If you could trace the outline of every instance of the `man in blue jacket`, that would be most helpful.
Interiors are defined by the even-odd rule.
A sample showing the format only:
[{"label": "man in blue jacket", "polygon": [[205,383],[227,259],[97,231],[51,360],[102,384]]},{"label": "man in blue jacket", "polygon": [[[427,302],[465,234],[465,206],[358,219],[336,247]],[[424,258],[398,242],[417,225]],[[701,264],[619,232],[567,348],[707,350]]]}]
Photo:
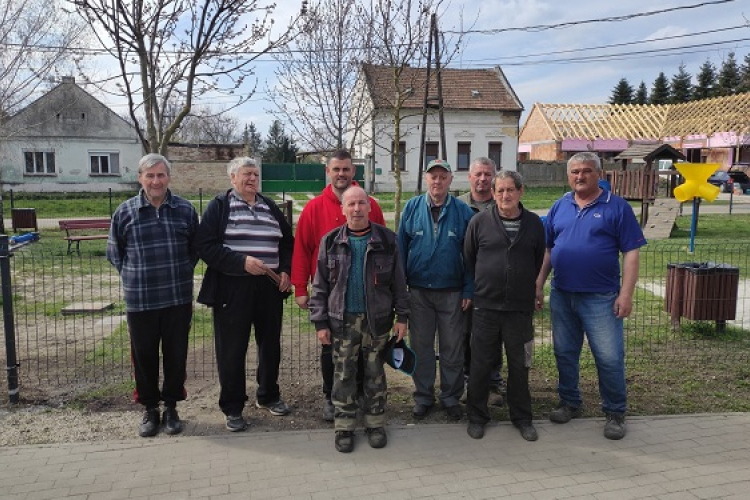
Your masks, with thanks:
[{"label": "man in blue jacket", "polygon": [[434,389],[436,375],[435,334],[437,330],[439,342],[440,372],[440,388],[439,399],[447,414],[449,420],[459,420],[463,416],[459,401],[464,389],[463,364],[464,364],[462,315],[471,305],[473,282],[464,265],[462,253],[466,229],[474,213],[468,205],[448,193],[453,178],[450,165],[446,161],[438,159],[428,163],[424,177],[428,192],[409,201],[403,211],[398,233],[399,246],[410,291],[410,343],[417,356],[418,362],[413,378],[415,386],[413,416],[420,420],[427,415],[435,402]]}]

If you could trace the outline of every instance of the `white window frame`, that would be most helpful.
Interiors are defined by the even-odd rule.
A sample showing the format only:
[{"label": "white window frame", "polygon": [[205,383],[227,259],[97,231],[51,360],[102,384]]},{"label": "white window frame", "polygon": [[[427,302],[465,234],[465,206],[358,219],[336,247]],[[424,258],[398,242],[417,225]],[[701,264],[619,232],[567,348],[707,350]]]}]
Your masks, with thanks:
[{"label": "white window frame", "polygon": [[[56,176],[57,174],[55,151],[48,149],[37,150],[25,149],[23,152],[23,176]],[[27,169],[27,155],[30,155],[33,162],[33,171],[29,172]],[[50,158],[52,165],[50,168]]]},{"label": "white window frame", "polygon": [[[106,151],[96,150],[88,152],[88,170],[90,176],[120,176],[120,151]],[[101,159],[107,157],[107,164],[106,166],[108,171],[102,173],[102,163]],[[96,171],[95,172],[93,161],[98,158]]]}]

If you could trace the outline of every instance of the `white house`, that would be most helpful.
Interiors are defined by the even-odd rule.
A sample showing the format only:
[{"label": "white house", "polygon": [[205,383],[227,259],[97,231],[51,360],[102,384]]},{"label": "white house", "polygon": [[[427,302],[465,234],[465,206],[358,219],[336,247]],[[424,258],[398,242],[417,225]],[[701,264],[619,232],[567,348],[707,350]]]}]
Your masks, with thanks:
[{"label": "white house", "polygon": [[70,76],[57,86],[22,110],[0,122],[0,179],[3,189],[34,192],[105,191],[110,188],[116,191],[132,190],[137,187],[137,165],[143,151],[134,128],[110,109],[78,86]]},{"label": "white house", "polygon": [[[393,152],[395,148],[394,131],[394,113],[396,98],[400,95],[403,101],[400,110],[399,166],[404,190],[416,190],[419,173],[419,158],[425,90],[429,99],[437,96],[437,82],[433,69],[430,82],[426,86],[426,68],[405,68],[399,80],[399,92],[396,88],[393,67],[363,64],[359,72],[355,94],[356,98],[348,143],[353,144],[353,156],[365,159],[368,166],[365,178],[368,189],[375,191],[393,191],[395,187]],[[489,69],[442,69],[441,73],[445,134],[446,160],[453,166],[454,174],[452,189],[468,190],[467,174],[471,159],[481,156],[492,158],[501,169],[516,170],[520,114],[523,106],[500,68]],[[431,99],[427,114],[424,163],[442,156],[437,100]]]}]

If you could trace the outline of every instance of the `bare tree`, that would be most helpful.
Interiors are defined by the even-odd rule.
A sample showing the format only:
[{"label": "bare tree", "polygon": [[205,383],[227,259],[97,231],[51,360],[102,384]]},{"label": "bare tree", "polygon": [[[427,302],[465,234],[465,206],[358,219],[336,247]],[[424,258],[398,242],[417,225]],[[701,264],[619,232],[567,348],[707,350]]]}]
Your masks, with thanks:
[{"label": "bare tree", "polygon": [[357,122],[358,114],[350,108],[360,102],[353,99],[358,63],[369,61],[372,32],[367,27],[366,22],[369,16],[360,2],[353,0],[321,0],[310,6],[306,25],[299,27],[293,43],[273,54],[280,66],[276,71],[277,81],[275,87],[268,90],[276,109],[271,111],[314,151],[327,151],[347,148],[347,127],[349,131],[349,138],[352,143],[361,124]]},{"label": "bare tree", "polygon": [[75,56],[71,50],[75,44],[81,44],[86,32],[79,17],[63,10],[57,0],[3,0],[0,4],[0,118],[14,113],[18,108],[36,95],[38,91],[61,75],[68,74],[74,67],[71,61]]},{"label": "bare tree", "polygon": [[[219,93],[237,96],[235,106],[248,100],[255,89],[245,93],[243,84],[253,71],[252,62],[269,51],[289,42],[292,27],[301,21],[303,13],[290,20],[290,25],[280,35],[270,38],[275,4],[264,4],[256,0],[143,0],[130,2],[125,0],[70,0],[101,36],[100,42],[119,63],[120,90],[127,97],[131,116],[145,150],[166,154],[169,143],[190,111],[196,98]],[[164,110],[170,101],[183,103],[175,116],[165,114]],[[143,116],[143,126],[137,118]]]},{"label": "bare tree", "polygon": [[[368,23],[372,34],[372,58],[374,62],[389,69],[389,92],[379,97],[386,102],[380,107],[387,110],[392,116],[387,128],[392,131],[390,143],[375,145],[390,151],[396,188],[394,196],[395,208],[395,227],[398,228],[400,221],[402,185],[400,164],[400,144],[405,132],[402,128],[403,121],[413,112],[406,110],[404,105],[408,99],[421,99],[428,90],[425,85],[424,72],[417,69],[424,68],[427,54],[431,15],[440,8],[442,0],[377,0],[374,4]],[[389,130],[380,130],[381,135]],[[455,46],[459,47],[460,39]]]},{"label": "bare tree", "polygon": [[[5,118],[13,114],[23,105],[32,99],[58,77],[70,73],[74,66],[71,61],[75,56],[71,50],[77,44],[82,44],[86,32],[79,17],[64,11],[57,0],[1,0],[0,5],[0,129]],[[5,233],[3,203],[2,195],[0,192],[0,233]]]},{"label": "bare tree", "polygon": [[176,141],[180,142],[196,144],[202,143],[207,144],[229,144],[242,142],[242,135],[238,117],[221,110],[214,110],[207,106],[194,106],[190,113],[186,116],[174,137]]}]

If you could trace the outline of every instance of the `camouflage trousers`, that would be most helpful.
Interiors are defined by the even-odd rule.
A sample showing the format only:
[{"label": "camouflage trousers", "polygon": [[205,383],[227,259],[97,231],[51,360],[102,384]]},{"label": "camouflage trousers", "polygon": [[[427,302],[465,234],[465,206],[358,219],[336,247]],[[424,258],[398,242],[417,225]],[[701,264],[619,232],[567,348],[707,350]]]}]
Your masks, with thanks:
[{"label": "camouflage trousers", "polygon": [[361,350],[364,367],[364,374],[362,402],[365,424],[367,428],[381,427],[385,425],[385,409],[387,394],[387,386],[382,353],[388,339],[388,334],[373,338],[367,319],[366,314],[346,314],[343,328],[332,331],[333,355],[335,368],[332,395],[332,401],[335,407],[335,430],[354,430],[356,426],[358,403],[357,378],[358,360]]}]

